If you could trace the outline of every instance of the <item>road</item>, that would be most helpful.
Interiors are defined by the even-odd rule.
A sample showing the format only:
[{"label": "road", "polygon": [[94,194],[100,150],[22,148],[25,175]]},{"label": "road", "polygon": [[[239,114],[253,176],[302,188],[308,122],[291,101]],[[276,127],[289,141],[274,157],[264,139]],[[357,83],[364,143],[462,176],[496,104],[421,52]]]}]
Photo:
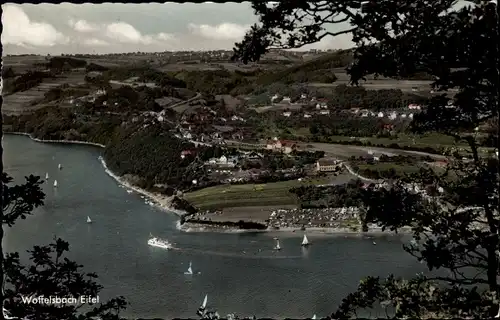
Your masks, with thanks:
[{"label": "road", "polygon": [[203,96],[202,95],[201,93],[197,92],[195,96],[187,100],[181,101],[166,107],[165,109],[172,109],[178,106],[188,103],[197,99],[199,99]]},{"label": "road", "polygon": [[[428,156],[434,159],[441,160],[446,158],[446,156],[416,151],[412,151],[396,149],[376,147],[359,146],[338,144],[318,143],[302,143],[313,147],[309,148],[304,148],[309,151],[324,151],[326,156],[335,157],[346,160],[353,156],[361,156],[365,155],[370,151],[385,154],[389,156],[399,155]],[[244,143],[245,148],[253,146],[256,148],[266,147],[262,144],[256,144]],[[226,140],[227,145],[237,146],[241,144],[241,142],[232,140]]]},{"label": "road", "polygon": [[337,157],[346,159],[352,156],[366,155],[368,151],[371,151],[385,154],[389,156],[402,155],[409,155],[428,156],[434,159],[443,160],[441,159],[446,159],[446,156],[434,154],[427,153],[418,151],[413,151],[397,149],[376,147],[361,146],[347,145],[336,144],[320,143],[307,143],[313,147],[308,150],[316,151],[314,150],[324,151],[326,155],[337,156]]}]

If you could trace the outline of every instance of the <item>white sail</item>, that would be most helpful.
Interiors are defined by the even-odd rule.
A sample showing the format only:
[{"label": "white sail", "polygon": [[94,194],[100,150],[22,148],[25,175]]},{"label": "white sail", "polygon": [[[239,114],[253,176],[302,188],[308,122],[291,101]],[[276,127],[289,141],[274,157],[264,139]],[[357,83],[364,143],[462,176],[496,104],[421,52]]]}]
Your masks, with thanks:
[{"label": "white sail", "polygon": [[45,178],[45,180],[48,180],[49,179],[49,175],[50,174],[46,173]]},{"label": "white sail", "polygon": [[92,221],[90,217],[88,215],[87,219],[87,223],[91,223]]},{"label": "white sail", "polygon": [[193,273],[192,268],[192,262],[189,263],[189,267],[187,271],[187,272],[184,273],[190,275],[194,274]]},{"label": "white sail", "polygon": [[54,180],[54,182],[53,186],[56,187],[58,186],[57,180]]},{"label": "white sail", "polygon": [[276,239],[276,243],[275,250],[280,250],[281,249],[279,239]]},{"label": "white sail", "polygon": [[60,164],[58,164],[58,168],[61,169],[62,169],[62,165]]},{"label": "white sail", "polygon": [[205,297],[202,304],[201,308],[204,309],[205,309],[208,301],[208,295],[205,295]]},{"label": "white sail", "polygon": [[313,320],[317,319],[315,313],[311,319]]},{"label": "white sail", "polygon": [[303,246],[308,245],[309,245],[309,243],[308,239],[306,235],[304,235],[302,243]]}]

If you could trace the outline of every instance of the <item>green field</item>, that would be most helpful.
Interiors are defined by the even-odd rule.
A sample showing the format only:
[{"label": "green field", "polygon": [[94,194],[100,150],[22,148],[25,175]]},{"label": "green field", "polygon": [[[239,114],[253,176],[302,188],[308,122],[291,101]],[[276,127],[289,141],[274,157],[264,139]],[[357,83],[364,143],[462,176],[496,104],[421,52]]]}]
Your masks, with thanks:
[{"label": "green field", "polygon": [[[428,147],[463,147],[467,148],[469,146],[463,141],[456,143],[453,137],[452,137],[437,133],[428,133],[421,135],[404,134],[400,133],[396,139],[371,137],[355,137],[354,139],[348,136],[328,136],[334,141],[351,141],[358,140],[364,142],[369,142],[373,144],[379,144],[387,146],[396,143],[401,146]],[[305,128],[290,129],[290,133],[297,138],[308,138],[313,137],[309,131],[309,128]],[[281,132],[276,132],[277,129],[269,133],[276,135]],[[488,148],[480,148],[482,152]]]},{"label": "green field", "polygon": [[362,176],[362,170],[367,169],[382,171],[385,171],[390,169],[394,169],[398,175],[402,175],[405,173],[409,174],[411,173],[415,173],[419,172],[420,168],[425,166],[422,164],[399,164],[387,162],[379,162],[374,164],[355,164],[359,167],[358,171]]},{"label": "green field", "polygon": [[289,188],[305,185],[315,185],[328,183],[328,179],[316,179],[314,180],[302,181],[294,180],[262,184],[226,185],[222,185],[206,188],[185,194],[183,197],[196,207],[202,210],[220,210],[224,208],[235,207],[244,207],[257,206],[288,205],[297,203],[295,196],[289,192]]}]

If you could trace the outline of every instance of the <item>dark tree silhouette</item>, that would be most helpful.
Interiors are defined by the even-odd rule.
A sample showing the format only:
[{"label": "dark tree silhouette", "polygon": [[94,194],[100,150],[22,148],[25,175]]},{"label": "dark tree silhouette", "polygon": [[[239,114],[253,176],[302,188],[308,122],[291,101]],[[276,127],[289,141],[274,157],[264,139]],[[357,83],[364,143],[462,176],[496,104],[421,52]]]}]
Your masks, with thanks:
[{"label": "dark tree silhouette", "polygon": [[[35,246],[33,250],[29,251],[31,264],[27,266],[21,264],[18,253],[11,253],[4,255],[2,247],[2,302],[6,311],[2,312],[0,320],[4,318],[6,312],[11,317],[22,319],[53,320],[67,319],[82,320],[98,319],[107,320],[119,320],[119,311],[126,307],[126,303],[123,297],[115,298],[105,302],[90,304],[86,301],[82,301],[80,297],[97,297],[102,287],[95,282],[97,276],[93,273],[85,273],[81,271],[82,266],[64,256],[65,252],[69,251],[69,244],[61,239],[55,239],[54,243],[44,246]],[[30,175],[24,184],[11,186],[12,180],[6,173],[2,173],[2,224],[11,228],[18,219],[25,219],[36,208],[43,205],[45,196],[41,188],[43,181],[38,177]],[[73,297],[78,300],[74,303],[51,304],[27,303],[23,299],[43,297],[51,297]]]},{"label": "dark tree silhouette", "polygon": [[[435,130],[467,142],[471,160],[463,161],[457,150],[452,152],[453,157],[445,169],[423,171],[395,182],[390,188],[369,188],[362,198],[367,209],[366,220],[397,231],[404,226],[410,226],[414,237],[412,244],[404,247],[406,251],[427,264],[429,270],[445,269],[431,276],[420,276],[407,280],[391,276],[383,280],[372,276],[363,280],[357,291],[347,296],[332,317],[337,318],[351,317],[358,311],[379,306],[391,312],[388,317],[440,318],[491,317],[497,313],[500,288],[497,279],[499,272],[499,170],[498,153],[485,154],[478,146],[478,137],[475,128],[492,119],[498,121],[499,73],[499,34],[498,9],[496,2],[480,0],[470,1],[437,0],[393,1],[375,1],[337,0],[312,2],[287,0],[269,4],[259,1],[252,1],[252,5],[260,20],[235,47],[233,58],[245,62],[256,61],[271,48],[297,48],[328,36],[351,33],[355,44],[354,61],[347,69],[353,84],[357,85],[368,75],[380,75],[392,78],[410,77],[419,73],[426,73],[433,78],[432,88],[437,93],[426,104],[423,111],[415,117],[410,128],[417,132]],[[421,192],[426,185],[441,191],[432,197]],[[495,144],[494,152],[498,152],[498,131],[492,133]],[[337,26],[345,29],[335,32],[327,31],[336,23],[344,23]]]}]

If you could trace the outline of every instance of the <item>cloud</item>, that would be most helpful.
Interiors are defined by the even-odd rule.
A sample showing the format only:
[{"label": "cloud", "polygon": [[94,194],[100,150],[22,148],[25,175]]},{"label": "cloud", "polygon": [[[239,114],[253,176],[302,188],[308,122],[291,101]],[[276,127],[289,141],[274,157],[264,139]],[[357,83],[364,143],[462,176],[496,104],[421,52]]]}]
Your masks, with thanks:
[{"label": "cloud", "polygon": [[239,40],[243,37],[250,26],[246,25],[240,25],[232,23],[223,23],[214,26],[205,24],[198,25],[191,23],[188,26],[189,30],[194,34],[207,38],[217,40]]},{"label": "cloud", "polygon": [[166,33],[161,32],[156,35],[156,37],[157,39],[165,41],[170,41],[175,39],[175,35],[174,37],[173,35]]},{"label": "cloud", "polygon": [[99,26],[95,25],[90,23],[85,20],[79,20],[75,22],[75,21],[71,19],[69,22],[69,24],[75,31],[84,33],[89,32],[99,31]]},{"label": "cloud", "polygon": [[27,15],[20,7],[13,5],[3,5],[3,9],[2,22],[4,27],[1,38],[3,44],[10,44],[22,46],[53,46],[59,44],[65,44],[69,42],[69,38],[65,36],[54,28],[51,24],[31,21]]},{"label": "cloud", "polygon": [[143,34],[130,24],[125,22],[105,22],[98,24],[89,22],[82,19],[79,20],[71,19],[67,23],[72,29],[78,33],[78,42],[88,47],[97,46],[126,45],[149,45],[164,46],[175,43],[178,39],[172,34],[162,32],[155,34]]},{"label": "cloud", "polygon": [[90,39],[85,39],[83,40],[83,44],[86,46],[106,46],[110,45],[109,43],[103,40],[96,38],[88,38]]},{"label": "cloud", "polygon": [[147,35],[143,36],[140,32],[131,25],[127,23],[123,22],[118,22],[116,23],[112,23],[106,26],[105,31],[106,36],[114,40],[122,43],[145,44],[149,44],[153,41],[152,37]]}]

